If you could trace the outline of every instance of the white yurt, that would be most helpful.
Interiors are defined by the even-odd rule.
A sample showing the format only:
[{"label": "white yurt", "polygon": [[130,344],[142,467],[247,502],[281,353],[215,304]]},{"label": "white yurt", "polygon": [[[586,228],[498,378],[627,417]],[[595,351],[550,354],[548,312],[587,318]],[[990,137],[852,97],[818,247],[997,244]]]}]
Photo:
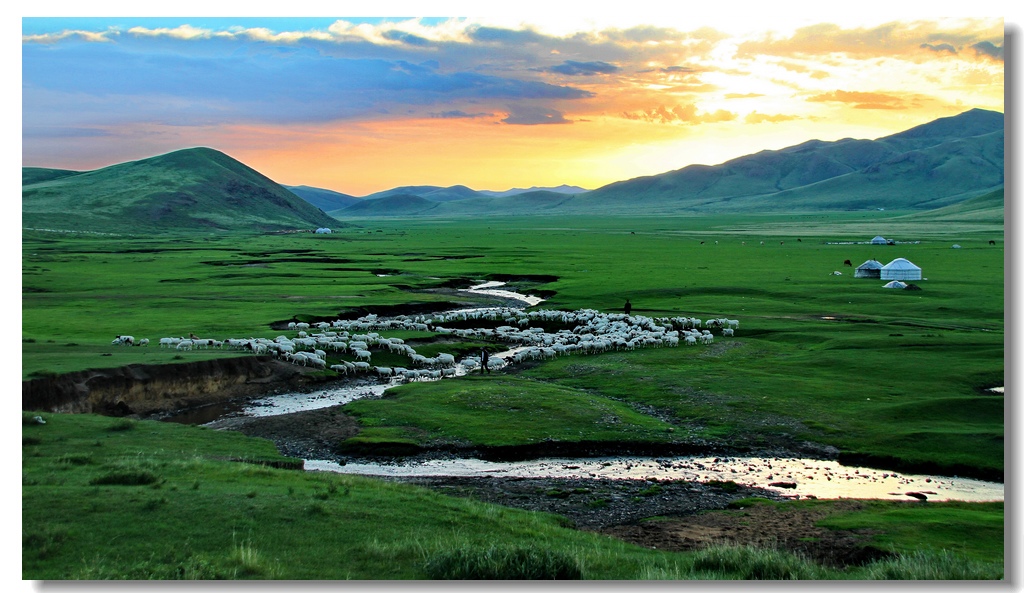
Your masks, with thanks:
[{"label": "white yurt", "polygon": [[878,244],[885,245],[888,243],[887,241],[884,237],[880,236],[876,236],[869,242],[872,244]]},{"label": "white yurt", "polygon": [[880,278],[886,280],[921,280],[921,269],[905,258],[896,258],[881,268]]},{"label": "white yurt", "polygon": [[953,244],[951,248],[954,249],[959,249],[962,247],[958,244]]},{"label": "white yurt", "polygon": [[905,289],[908,285],[898,280],[893,280],[883,286],[883,288],[896,289]]},{"label": "white yurt", "polygon": [[855,274],[855,278],[865,278],[880,279],[883,266],[881,263],[871,258],[856,268]]}]

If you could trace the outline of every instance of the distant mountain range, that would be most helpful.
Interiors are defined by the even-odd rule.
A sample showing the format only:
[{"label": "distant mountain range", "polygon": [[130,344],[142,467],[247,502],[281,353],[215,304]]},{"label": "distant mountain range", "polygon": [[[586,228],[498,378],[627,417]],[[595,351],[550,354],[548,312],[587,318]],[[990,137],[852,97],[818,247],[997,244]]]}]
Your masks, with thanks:
[{"label": "distant mountain range", "polygon": [[256,171],[225,154],[209,148],[193,148],[85,172],[23,167],[22,227],[107,232],[141,232],[304,229],[343,226],[340,222]]},{"label": "distant mountain range", "polygon": [[284,187],[296,195],[300,197],[321,210],[325,212],[344,208],[359,202],[360,198],[334,191],[306,186],[289,186],[285,185]]},{"label": "distant mountain range", "polygon": [[841,211],[875,209],[932,211],[945,218],[1002,216],[1004,172],[1004,114],[976,109],[875,140],[810,141],[780,150],[766,150],[712,166],[693,165],[674,171],[613,183],[591,191],[572,186],[479,192],[464,186],[404,186],[359,198],[309,186],[282,186],[227,155],[209,148],[193,148],[86,172],[23,167],[22,219],[25,228],[131,232],[306,229],[345,226],[339,220],[377,217],[466,216],[557,214],[615,215],[734,212]]},{"label": "distant mountain range", "polygon": [[1004,125],[1002,113],[978,109],[941,119],[877,140],[844,139],[832,142],[813,140],[779,150],[766,150],[712,166],[695,164],[675,171],[613,183],[591,191],[565,192],[552,189],[505,192],[476,192],[464,187],[407,186],[367,196],[360,203],[327,212],[341,220],[352,217],[553,214],[648,214],[889,209],[894,210],[923,210],[946,206],[1002,188],[1004,181]]}]

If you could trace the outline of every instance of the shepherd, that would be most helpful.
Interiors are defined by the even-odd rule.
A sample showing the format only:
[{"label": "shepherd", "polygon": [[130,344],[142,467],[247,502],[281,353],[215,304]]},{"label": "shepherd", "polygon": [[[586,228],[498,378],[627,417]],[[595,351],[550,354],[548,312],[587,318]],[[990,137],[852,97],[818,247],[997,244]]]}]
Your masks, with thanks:
[{"label": "shepherd", "polygon": [[481,361],[482,373],[489,373],[488,363],[489,359],[489,355],[487,349],[483,347],[481,355]]},{"label": "shepherd", "polygon": [[631,314],[632,306],[629,299],[628,298],[624,306],[624,311],[625,315],[629,316]]}]

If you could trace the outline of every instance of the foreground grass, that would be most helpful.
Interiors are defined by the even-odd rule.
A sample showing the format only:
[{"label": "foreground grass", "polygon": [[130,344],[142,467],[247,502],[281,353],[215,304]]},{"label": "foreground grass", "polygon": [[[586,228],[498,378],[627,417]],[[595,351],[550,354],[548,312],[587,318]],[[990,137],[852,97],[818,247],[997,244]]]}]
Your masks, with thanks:
[{"label": "foreground grass", "polygon": [[[410,384],[393,388],[384,399],[358,400],[345,406],[345,413],[357,418],[363,428],[359,435],[349,440],[348,445],[391,441],[398,435],[406,442],[422,445],[453,444],[495,446],[529,445],[548,440],[568,442],[584,441],[665,442],[670,440],[675,429],[672,425],[638,412],[621,402],[575,389],[539,383],[507,376],[466,376],[458,380]],[[494,421],[500,416],[500,425]]]},{"label": "foreground grass", "polygon": [[[971,559],[976,549],[957,552],[925,550],[893,562],[842,571],[822,569],[802,558],[772,550],[717,548],[692,554],[648,550],[602,536],[568,529],[559,517],[442,496],[428,490],[354,476],[309,473],[273,466],[290,464],[267,441],[189,426],[81,415],[40,414],[45,424],[23,415],[22,510],[22,578],[31,580],[390,579],[550,579],[715,579],[1002,578],[1001,563]],[[892,545],[912,549],[922,533],[909,529],[893,534]],[[872,519],[869,512],[866,520],[852,520],[855,529]],[[912,514],[902,523],[925,523]],[[960,515],[970,517],[971,504]]]}]

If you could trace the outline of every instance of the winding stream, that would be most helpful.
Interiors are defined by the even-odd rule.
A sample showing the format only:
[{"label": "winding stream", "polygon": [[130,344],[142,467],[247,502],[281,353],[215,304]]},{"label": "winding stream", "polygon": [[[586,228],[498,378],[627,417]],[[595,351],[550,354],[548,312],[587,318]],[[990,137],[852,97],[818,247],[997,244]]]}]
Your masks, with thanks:
[{"label": "winding stream", "polygon": [[540,297],[526,295],[510,291],[502,290],[497,290],[497,288],[506,284],[505,282],[492,281],[473,286],[467,289],[460,289],[460,291],[474,294],[487,295],[522,301],[528,306],[534,306],[544,301],[544,299]]},{"label": "winding stream", "polygon": [[[577,459],[542,459],[512,462],[493,462],[470,458],[377,463],[352,461],[342,464],[326,460],[305,460],[305,470],[392,477],[483,477],[552,478],[592,478],[638,480],[732,481],[742,485],[766,488],[795,497],[829,499],[848,498],[906,500],[926,498],[931,501],[961,500],[975,502],[1004,500],[1004,484],[964,478],[907,474],[861,467],[844,466],[834,461],[791,458],[733,457],[606,457]],[[388,382],[368,377],[346,382],[336,387],[305,393],[289,393],[262,397],[228,409],[207,410],[204,417],[180,415],[174,421],[193,423],[209,423],[223,416],[271,416],[341,405],[362,398],[379,397],[389,388],[400,383],[396,378]],[[463,291],[519,300],[532,306],[544,299],[496,289],[505,283],[487,282]],[[518,347],[493,355],[507,359],[524,347]],[[457,363],[456,376],[466,375],[467,368]]]},{"label": "winding stream", "polygon": [[764,488],[804,498],[836,499],[841,498],[912,500],[907,493],[918,493],[933,501],[961,500],[975,502],[1004,500],[1003,484],[963,478],[906,474],[860,467],[843,466],[834,461],[804,459],[727,457],[682,457],[672,458],[608,457],[581,459],[544,459],[516,462],[492,462],[475,459],[458,459],[389,464],[350,462],[344,465],[325,460],[306,460],[304,469],[376,476],[413,477],[456,476],[460,477],[591,478],[642,480],[729,481],[748,486]]}]

